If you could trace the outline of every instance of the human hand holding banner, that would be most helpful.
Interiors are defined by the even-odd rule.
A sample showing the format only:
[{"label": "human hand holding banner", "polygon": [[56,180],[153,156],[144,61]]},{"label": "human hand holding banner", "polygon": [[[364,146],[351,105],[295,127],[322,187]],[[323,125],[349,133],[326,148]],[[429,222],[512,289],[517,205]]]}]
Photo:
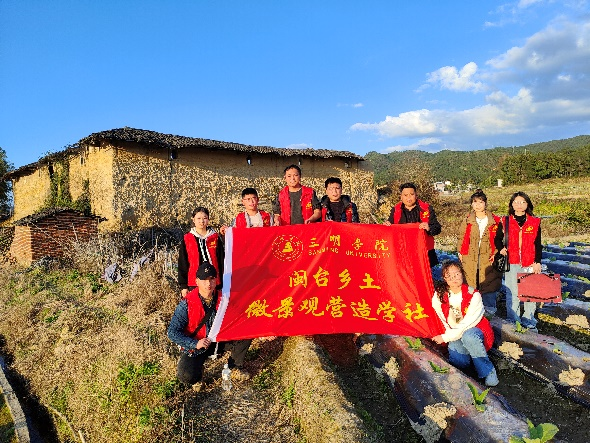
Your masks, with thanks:
[{"label": "human hand holding banner", "polygon": [[226,250],[223,297],[210,336],[213,340],[220,341],[269,336],[285,336],[357,332],[431,337],[444,330],[430,304],[434,290],[427,252],[424,231],[418,230],[418,224],[397,224],[390,226],[328,222],[322,223],[253,229],[231,228],[226,231]]}]

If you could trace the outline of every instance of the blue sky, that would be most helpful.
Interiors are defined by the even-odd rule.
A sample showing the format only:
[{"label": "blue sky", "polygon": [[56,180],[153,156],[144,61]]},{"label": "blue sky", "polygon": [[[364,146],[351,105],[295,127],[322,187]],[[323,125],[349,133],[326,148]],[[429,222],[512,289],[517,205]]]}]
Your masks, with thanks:
[{"label": "blue sky", "polygon": [[590,134],[590,7],[587,1],[398,1],[242,0],[238,1],[0,0],[0,145],[16,168],[35,161],[49,151],[56,151],[92,133],[125,126],[180,135],[265,146],[347,150],[360,154],[408,149],[435,152],[442,149],[465,150],[512,146]]}]

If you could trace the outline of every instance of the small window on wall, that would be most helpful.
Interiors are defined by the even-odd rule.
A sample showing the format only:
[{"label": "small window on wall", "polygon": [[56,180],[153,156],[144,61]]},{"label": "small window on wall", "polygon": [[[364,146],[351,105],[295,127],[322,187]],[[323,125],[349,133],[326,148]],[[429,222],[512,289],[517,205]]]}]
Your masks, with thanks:
[{"label": "small window on wall", "polygon": [[247,156],[246,160],[248,165],[251,166],[252,164],[252,160],[251,156]]},{"label": "small window on wall", "polygon": [[49,164],[48,167],[48,172],[50,177],[53,177],[54,171],[54,169],[52,164]]},{"label": "small window on wall", "polygon": [[85,163],[85,157],[86,156],[82,155],[80,157],[80,165],[84,165]]},{"label": "small window on wall", "polygon": [[174,160],[178,159],[178,150],[176,149],[172,149],[170,150],[170,154],[169,156],[170,160]]}]

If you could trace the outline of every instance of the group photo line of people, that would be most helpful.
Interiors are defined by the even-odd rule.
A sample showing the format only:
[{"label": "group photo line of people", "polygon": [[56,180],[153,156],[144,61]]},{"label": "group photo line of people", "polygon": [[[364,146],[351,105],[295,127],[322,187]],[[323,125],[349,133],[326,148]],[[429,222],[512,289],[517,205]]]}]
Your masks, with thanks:
[{"label": "group photo line of people", "polygon": [[[457,248],[458,259],[443,262],[441,272],[442,280],[435,283],[432,305],[446,332],[430,338],[437,344],[447,346],[449,362],[460,369],[473,365],[478,377],[488,386],[496,386],[499,382],[496,371],[487,354],[494,341],[494,333],[485,314],[496,314],[498,293],[504,283],[505,288],[507,320],[536,332],[536,302],[520,302],[518,297],[517,273],[541,273],[542,248],[540,218],[534,216],[532,203],[528,195],[519,191],[510,196],[507,215],[499,216],[488,210],[486,193],[478,189],[470,196],[470,210],[462,220]],[[224,236],[228,226],[221,226],[218,233],[209,226],[209,210],[199,205],[192,213],[192,228],[184,236],[180,245],[178,261],[178,281],[181,299],[174,312],[168,330],[168,338],[181,349],[176,375],[180,381],[198,391],[202,388],[203,368],[207,358],[230,351],[228,365],[233,379],[246,380],[249,376],[242,366],[253,339],[216,343],[208,339],[221,299],[224,253]],[[253,228],[327,222],[359,223],[357,207],[343,191],[341,179],[332,176],[325,181],[325,195],[319,200],[314,189],[301,184],[301,167],[289,164],[284,170],[285,186],[281,189],[272,205],[272,214],[258,209],[259,197],[255,188],[245,188],[241,193],[243,209],[233,220],[230,227]],[[416,184],[409,182],[399,186],[400,200],[392,209],[384,225],[415,223],[425,232],[430,267],[438,266],[433,237],[441,233],[442,228],[431,205],[419,199]],[[500,261],[509,263],[504,272],[497,269]]]}]

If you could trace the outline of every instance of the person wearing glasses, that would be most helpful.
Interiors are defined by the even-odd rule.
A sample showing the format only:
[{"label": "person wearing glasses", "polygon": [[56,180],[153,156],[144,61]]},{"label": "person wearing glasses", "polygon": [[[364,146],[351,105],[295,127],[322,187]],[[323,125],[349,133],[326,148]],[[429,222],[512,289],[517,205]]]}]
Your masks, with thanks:
[{"label": "person wearing glasses", "polygon": [[496,386],[499,382],[496,371],[486,352],[492,347],[494,340],[494,334],[489,322],[484,316],[484,308],[481,296],[479,292],[466,284],[465,273],[460,262],[456,261],[445,261],[442,266],[442,281],[437,283],[436,290],[432,299],[432,305],[445,329],[443,334],[432,337],[433,341],[440,345],[447,343],[448,347],[449,363],[461,369],[467,368],[473,362],[478,377],[484,379],[486,386]]},{"label": "person wearing glasses", "polygon": [[[533,205],[530,198],[526,193],[519,191],[510,196],[508,216],[502,218],[495,237],[495,245],[502,255],[508,254],[508,260],[510,264],[510,270],[504,273],[504,284],[507,290],[506,299],[507,319],[514,323],[518,322],[524,327],[536,332],[537,321],[534,315],[537,307],[536,302],[524,302],[522,317],[521,313],[521,303],[518,298],[517,273],[541,273],[542,244],[541,239],[541,219],[533,215]],[[503,246],[504,235],[508,235],[508,248]],[[506,230],[506,222],[509,226]]]}]

